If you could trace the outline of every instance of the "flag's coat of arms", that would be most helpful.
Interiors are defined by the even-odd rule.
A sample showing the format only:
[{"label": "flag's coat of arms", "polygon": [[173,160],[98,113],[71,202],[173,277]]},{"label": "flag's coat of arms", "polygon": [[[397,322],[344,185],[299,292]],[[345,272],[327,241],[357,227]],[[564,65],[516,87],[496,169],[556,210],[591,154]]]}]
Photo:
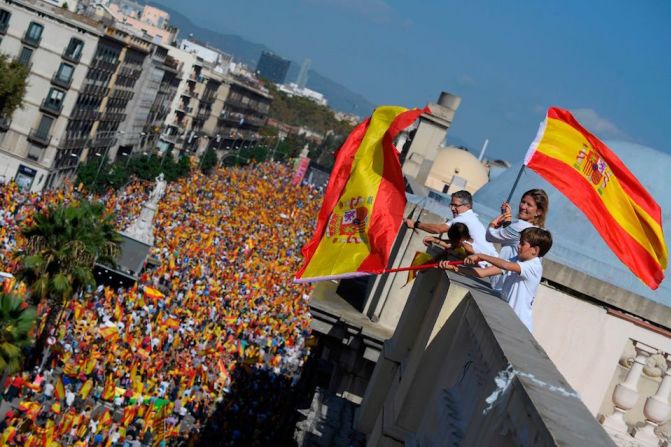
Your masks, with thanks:
[{"label": "flag's coat of arms", "polygon": [[598,193],[602,195],[612,175],[612,170],[609,168],[607,163],[600,157],[596,151],[587,144],[583,144],[577,155],[574,167],[584,174],[584,175],[595,187]]}]

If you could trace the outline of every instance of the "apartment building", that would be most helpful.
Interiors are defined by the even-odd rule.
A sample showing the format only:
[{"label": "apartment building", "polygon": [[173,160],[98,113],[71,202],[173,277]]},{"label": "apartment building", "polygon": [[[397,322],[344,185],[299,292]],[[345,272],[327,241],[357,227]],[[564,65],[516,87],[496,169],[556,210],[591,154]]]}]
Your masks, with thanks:
[{"label": "apartment building", "polygon": [[151,6],[127,0],[110,0],[101,2],[107,13],[111,14],[116,21],[127,25],[149,36],[156,43],[160,43],[164,45],[170,45],[175,41],[178,31],[177,29],[169,25],[169,14],[161,9]]},{"label": "apartment building", "polygon": [[229,90],[218,118],[216,133],[219,137],[217,143],[214,147],[219,148],[238,147],[252,143],[260,140],[259,130],[265,125],[270,109],[272,98],[267,89],[256,79],[233,73],[228,76]]},{"label": "apartment building", "polygon": [[169,55],[181,62],[180,81],[174,101],[166,122],[166,131],[162,136],[163,144],[172,144],[182,150],[193,152],[202,152],[205,148],[224,149],[248,145],[260,139],[259,131],[265,124],[272,99],[269,93],[256,78],[224,58],[226,65],[220,65],[221,57],[212,57],[211,62],[202,58],[207,56],[207,52],[198,51],[196,44],[190,43],[185,49],[170,47]]},{"label": "apartment building", "polygon": [[143,131],[141,142],[141,148],[147,148],[158,149],[162,152],[169,148],[169,144],[160,140],[160,136],[164,130],[166,120],[170,111],[170,107],[177,93],[177,89],[180,81],[179,77],[180,63],[170,56],[166,56],[163,65],[163,75],[160,82],[158,90],[151,107]]},{"label": "apartment building", "polygon": [[98,42],[104,31],[100,24],[87,18],[76,15],[67,10],[34,0],[5,0],[0,6],[0,52],[17,59],[29,68],[28,84],[22,106],[9,117],[2,117],[0,128],[0,181],[14,179],[26,190],[38,191],[54,183],[62,167],[70,167],[73,171],[81,156],[83,148],[71,148],[66,145],[66,134],[69,120],[73,118],[77,107],[77,98],[84,88],[84,81],[91,66]]},{"label": "apartment building", "polygon": [[[165,107],[165,102],[172,101],[176,92],[176,88],[169,88],[175,82],[166,82],[176,75],[175,68],[165,64],[168,57],[168,49],[160,45],[151,45],[148,53],[144,60],[141,70],[134,89],[135,93],[127,106],[126,119],[119,127],[119,147],[111,150],[110,155],[112,159],[117,158],[118,154],[122,156],[130,156],[134,152],[139,152],[154,149],[155,145],[148,145],[150,133],[156,134],[155,129],[158,125],[159,131],[167,113],[151,109]],[[166,78],[166,71],[170,73]]]},{"label": "apartment building", "polygon": [[[145,60],[152,51],[152,42],[116,27],[107,27],[99,40],[92,62],[83,84],[83,88],[78,97],[72,118],[68,124],[64,145],[69,149],[82,154],[82,159],[92,160],[101,157],[115,159],[121,137],[132,138],[139,136],[142,131],[144,121],[137,127],[133,113],[138,113],[137,108],[133,109],[133,99],[143,85],[137,81],[142,77]],[[122,123],[128,123],[129,128],[140,130],[127,135],[121,127]],[[70,164],[59,169],[73,168]],[[73,175],[69,170],[67,175]]]}]

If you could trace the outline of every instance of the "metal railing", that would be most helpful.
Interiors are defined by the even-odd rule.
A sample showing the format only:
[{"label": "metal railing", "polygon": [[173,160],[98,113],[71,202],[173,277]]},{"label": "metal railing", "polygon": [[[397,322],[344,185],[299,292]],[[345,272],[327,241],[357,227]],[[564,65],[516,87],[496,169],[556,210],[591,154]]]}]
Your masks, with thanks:
[{"label": "metal railing", "polygon": [[38,129],[31,129],[28,136],[28,140],[39,145],[45,146],[49,145],[52,137],[49,133],[41,131]]}]

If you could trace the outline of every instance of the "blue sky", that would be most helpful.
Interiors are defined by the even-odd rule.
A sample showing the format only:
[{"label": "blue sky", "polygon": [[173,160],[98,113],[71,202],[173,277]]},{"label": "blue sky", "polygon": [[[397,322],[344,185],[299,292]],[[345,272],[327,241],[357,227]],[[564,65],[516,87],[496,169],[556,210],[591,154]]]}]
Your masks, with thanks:
[{"label": "blue sky", "polygon": [[311,58],[312,68],[368,98],[373,104],[395,104],[413,107],[435,100],[442,89],[463,97],[450,132],[477,152],[486,138],[490,140],[488,156],[516,161],[522,158],[548,106],[568,107],[589,130],[601,138],[631,141],[671,153],[667,136],[671,111],[671,4],[668,0],[622,1],[482,1],[422,0],[414,1],[366,0],[263,0],[234,2],[223,0],[160,0],[202,26],[226,33],[233,33],[265,45],[286,58],[298,61]]}]

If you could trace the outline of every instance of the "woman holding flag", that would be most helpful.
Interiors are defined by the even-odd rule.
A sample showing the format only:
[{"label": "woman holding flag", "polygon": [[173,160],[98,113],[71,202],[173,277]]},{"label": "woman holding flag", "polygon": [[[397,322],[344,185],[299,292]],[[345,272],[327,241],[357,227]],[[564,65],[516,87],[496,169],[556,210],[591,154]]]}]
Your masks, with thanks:
[{"label": "woman holding flag", "polygon": [[[542,189],[532,189],[525,192],[522,197],[518,209],[518,220],[511,223],[512,210],[509,202],[504,202],[501,207],[502,213],[490,222],[486,234],[487,241],[501,245],[499,257],[508,261],[518,255],[518,247],[520,240],[520,235],[523,230],[530,227],[544,227],[549,207],[549,199],[547,193]],[[491,285],[494,290],[500,290],[506,275],[502,274],[491,278]]]}]

